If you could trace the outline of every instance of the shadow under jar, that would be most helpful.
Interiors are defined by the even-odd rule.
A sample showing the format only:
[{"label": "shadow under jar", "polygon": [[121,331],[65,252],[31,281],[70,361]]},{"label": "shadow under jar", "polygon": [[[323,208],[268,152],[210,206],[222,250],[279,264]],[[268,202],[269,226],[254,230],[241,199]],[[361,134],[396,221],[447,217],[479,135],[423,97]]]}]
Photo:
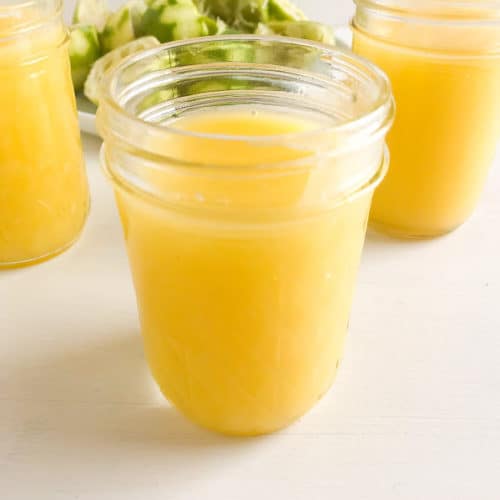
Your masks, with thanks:
[{"label": "shadow under jar", "polygon": [[438,236],[456,228],[470,216],[479,199],[500,138],[500,2],[493,0],[460,1],[424,0],[417,2],[386,0],[357,0],[354,28],[353,48],[355,52],[371,60],[385,71],[391,80],[397,109],[395,123],[387,139],[391,156],[391,170],[374,197],[371,219],[376,228],[397,236],[418,238]]},{"label": "shadow under jar", "polygon": [[89,196],[80,140],[74,93],[71,79],[67,33],[62,22],[60,0],[9,1],[0,4],[0,268],[29,264],[52,257],[69,247],[81,232],[88,212]]},{"label": "shadow under jar", "polygon": [[378,69],[350,54],[313,43],[289,39],[244,35],[206,38],[168,44],[129,58],[110,75],[98,112],[98,127],[103,138],[102,164],[112,182],[123,226],[136,293],[147,359],[154,377],[164,394],[181,412],[200,425],[223,433],[249,435],[271,432],[288,425],[309,409],[330,387],[341,355],[373,190],[385,175],[387,165],[384,138],[393,118],[393,102],[387,79]]}]

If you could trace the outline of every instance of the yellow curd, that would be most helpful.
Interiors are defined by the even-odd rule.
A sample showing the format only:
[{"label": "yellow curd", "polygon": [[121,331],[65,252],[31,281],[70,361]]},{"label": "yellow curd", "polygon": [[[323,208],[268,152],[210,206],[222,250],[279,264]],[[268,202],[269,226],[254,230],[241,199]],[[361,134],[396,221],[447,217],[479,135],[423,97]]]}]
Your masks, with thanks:
[{"label": "yellow curd", "polygon": [[[375,63],[387,73],[391,81],[396,102],[396,120],[387,140],[391,156],[391,167],[387,176],[375,194],[370,218],[376,227],[393,234],[408,237],[428,237],[442,234],[452,230],[464,222],[475,208],[482,190],[500,138],[500,22],[490,20],[488,25],[474,24],[451,7],[432,23],[418,10],[437,2],[423,2],[415,6],[415,12],[405,13],[414,20],[406,22],[405,14],[395,13],[402,16],[398,22],[383,16],[385,9],[379,6],[380,18],[373,4],[391,4],[389,0],[371,2],[359,0],[355,24],[353,46],[354,51]],[[364,5],[371,5],[372,10],[363,12]]]},{"label": "yellow curd", "polygon": [[66,34],[60,21],[45,19],[35,6],[27,10],[0,7],[0,248],[0,267],[20,265],[47,258],[65,249],[76,239],[82,228],[88,209],[88,190],[84,167],[67,49]]},{"label": "yellow curd", "polygon": [[[136,292],[147,358],[154,376],[165,396],[190,418],[206,427],[226,433],[255,434],[273,431],[290,423],[312,406],[330,386],[340,360],[348,321],[354,282],[364,238],[371,197],[370,192],[321,215],[291,223],[273,224],[270,216],[251,228],[239,226],[232,217],[224,223],[209,220],[204,222],[172,212],[137,195],[117,188],[116,195],[123,223]],[[262,135],[300,131],[311,127],[311,123],[285,116],[230,112],[226,114],[203,114],[178,121],[177,126],[185,130],[230,134],[244,131],[246,135]],[[260,186],[228,180],[224,189],[231,193],[232,203],[245,202],[253,188],[253,196],[281,206],[294,206],[306,190],[309,175],[289,176],[286,180],[260,180]],[[185,159],[216,156],[220,166],[264,160],[258,148],[244,147],[238,142],[218,151],[201,146],[195,139],[186,137],[177,141]],[[194,181],[199,192],[210,198],[210,181]],[[175,181],[178,192],[194,188],[189,180]],[[157,174],[159,186],[165,187],[164,176]],[[280,153],[294,156],[294,152],[281,149]]]}]

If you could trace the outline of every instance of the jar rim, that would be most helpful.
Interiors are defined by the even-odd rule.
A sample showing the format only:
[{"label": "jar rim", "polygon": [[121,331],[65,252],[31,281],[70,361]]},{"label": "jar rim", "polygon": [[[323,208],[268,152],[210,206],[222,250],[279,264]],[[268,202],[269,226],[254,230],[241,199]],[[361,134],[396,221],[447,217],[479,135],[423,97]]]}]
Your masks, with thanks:
[{"label": "jar rim", "polygon": [[[7,0],[7,2],[0,4],[0,43],[13,37],[41,28],[60,16],[62,12],[63,0]],[[12,22],[3,24],[1,19],[7,19]]]},{"label": "jar rim", "polygon": [[11,1],[8,1],[4,3],[0,4],[0,12],[27,7],[28,6],[32,6],[36,4],[36,0],[22,0],[20,1],[15,0]]},{"label": "jar rim", "polygon": [[[223,143],[227,141],[243,141],[255,144],[271,145],[292,143],[325,134],[338,133],[358,133],[374,140],[386,133],[392,123],[394,112],[394,104],[390,82],[384,72],[367,60],[344,49],[307,40],[276,36],[243,34],[245,35],[223,35],[202,37],[166,43],[154,48],[132,55],[118,65],[105,80],[103,84],[103,92],[98,111],[98,129],[105,140],[109,132],[119,121],[135,127],[142,127],[144,132],[163,133],[209,139]],[[130,112],[120,102],[119,82],[126,70],[135,64],[169,50],[174,50],[184,47],[201,45],[214,42],[229,43],[245,42],[252,43],[270,43],[278,45],[289,45],[309,48],[316,51],[341,67],[341,62],[345,67],[349,65],[356,66],[378,89],[378,94],[365,112],[351,119],[338,123],[321,126],[312,130],[271,135],[230,135],[189,131],[167,125],[144,120]],[[143,135],[134,130],[133,137],[121,137],[125,142]],[[137,143],[132,145],[141,151],[141,144]],[[260,63],[251,63],[257,68]]]},{"label": "jar rim", "polygon": [[466,24],[472,23],[489,24],[496,24],[500,23],[500,0],[421,0],[417,1],[411,0],[354,0],[355,4],[360,7],[383,11],[395,16],[414,17],[412,18],[431,20],[435,22]]}]

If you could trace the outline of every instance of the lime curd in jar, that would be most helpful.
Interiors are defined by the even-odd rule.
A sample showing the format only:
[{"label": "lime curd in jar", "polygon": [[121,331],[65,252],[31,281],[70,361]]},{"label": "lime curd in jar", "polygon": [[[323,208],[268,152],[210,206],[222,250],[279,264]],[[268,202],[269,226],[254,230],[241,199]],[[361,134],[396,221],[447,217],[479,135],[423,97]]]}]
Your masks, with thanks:
[{"label": "lime curd in jar", "polygon": [[474,210],[483,188],[500,139],[500,3],[493,1],[461,2],[430,0],[403,4],[390,0],[358,0],[354,24],[353,48],[356,53],[369,59],[385,71],[391,80],[396,103],[396,119],[388,138],[392,167],[374,197],[371,219],[375,227],[395,235],[405,237],[432,237],[451,231],[464,222]]},{"label": "lime curd in jar", "polygon": [[67,47],[67,35],[60,18],[60,4],[48,1],[13,3],[0,6],[0,238],[0,267],[22,265],[48,258],[66,249],[79,236],[85,221],[89,204],[89,195],[83,161]]},{"label": "lime curd in jar", "polygon": [[[111,77],[110,89],[98,111],[98,127],[104,139],[102,163],[113,185],[121,217],[135,289],[147,360],[155,379],[165,396],[189,418],[207,428],[229,434],[252,435],[275,431],[293,422],[315,404],[331,385],[341,357],[373,190],[385,174],[384,135],[392,120],[392,100],[387,80],[376,69],[353,56],[304,42],[243,36],[167,45],[126,63]],[[166,100],[143,113],[141,87],[148,94],[156,77]],[[230,60],[221,60],[221,53],[235,60],[251,52],[266,60],[266,65],[245,62],[234,68]],[[148,70],[150,58],[155,69],[159,60],[184,61],[189,53],[191,66]],[[332,65],[343,74],[329,86]],[[299,71],[305,60],[319,75]],[[284,62],[293,60],[300,67],[287,67]],[[358,88],[358,98],[353,100],[352,89]],[[216,61],[210,61],[207,54],[216,54]],[[202,60],[194,65],[193,54]],[[346,75],[356,75],[350,83]],[[164,88],[167,81],[175,88]]]}]

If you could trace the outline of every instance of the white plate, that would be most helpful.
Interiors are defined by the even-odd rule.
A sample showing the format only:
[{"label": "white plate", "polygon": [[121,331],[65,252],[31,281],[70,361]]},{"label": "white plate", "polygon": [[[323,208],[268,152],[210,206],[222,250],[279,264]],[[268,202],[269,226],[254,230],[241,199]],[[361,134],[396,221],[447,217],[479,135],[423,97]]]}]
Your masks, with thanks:
[{"label": "white plate", "polygon": [[[77,103],[79,122],[81,131],[93,135],[98,135],[97,133],[95,119],[96,106],[93,104],[82,95],[77,95]],[[336,40],[339,47],[349,48],[351,44],[352,35],[349,27],[336,28]]]},{"label": "white plate", "polygon": [[95,119],[96,106],[93,104],[86,98],[82,95],[77,95],[77,105],[79,122],[81,131],[93,135],[98,135],[97,133]]}]

